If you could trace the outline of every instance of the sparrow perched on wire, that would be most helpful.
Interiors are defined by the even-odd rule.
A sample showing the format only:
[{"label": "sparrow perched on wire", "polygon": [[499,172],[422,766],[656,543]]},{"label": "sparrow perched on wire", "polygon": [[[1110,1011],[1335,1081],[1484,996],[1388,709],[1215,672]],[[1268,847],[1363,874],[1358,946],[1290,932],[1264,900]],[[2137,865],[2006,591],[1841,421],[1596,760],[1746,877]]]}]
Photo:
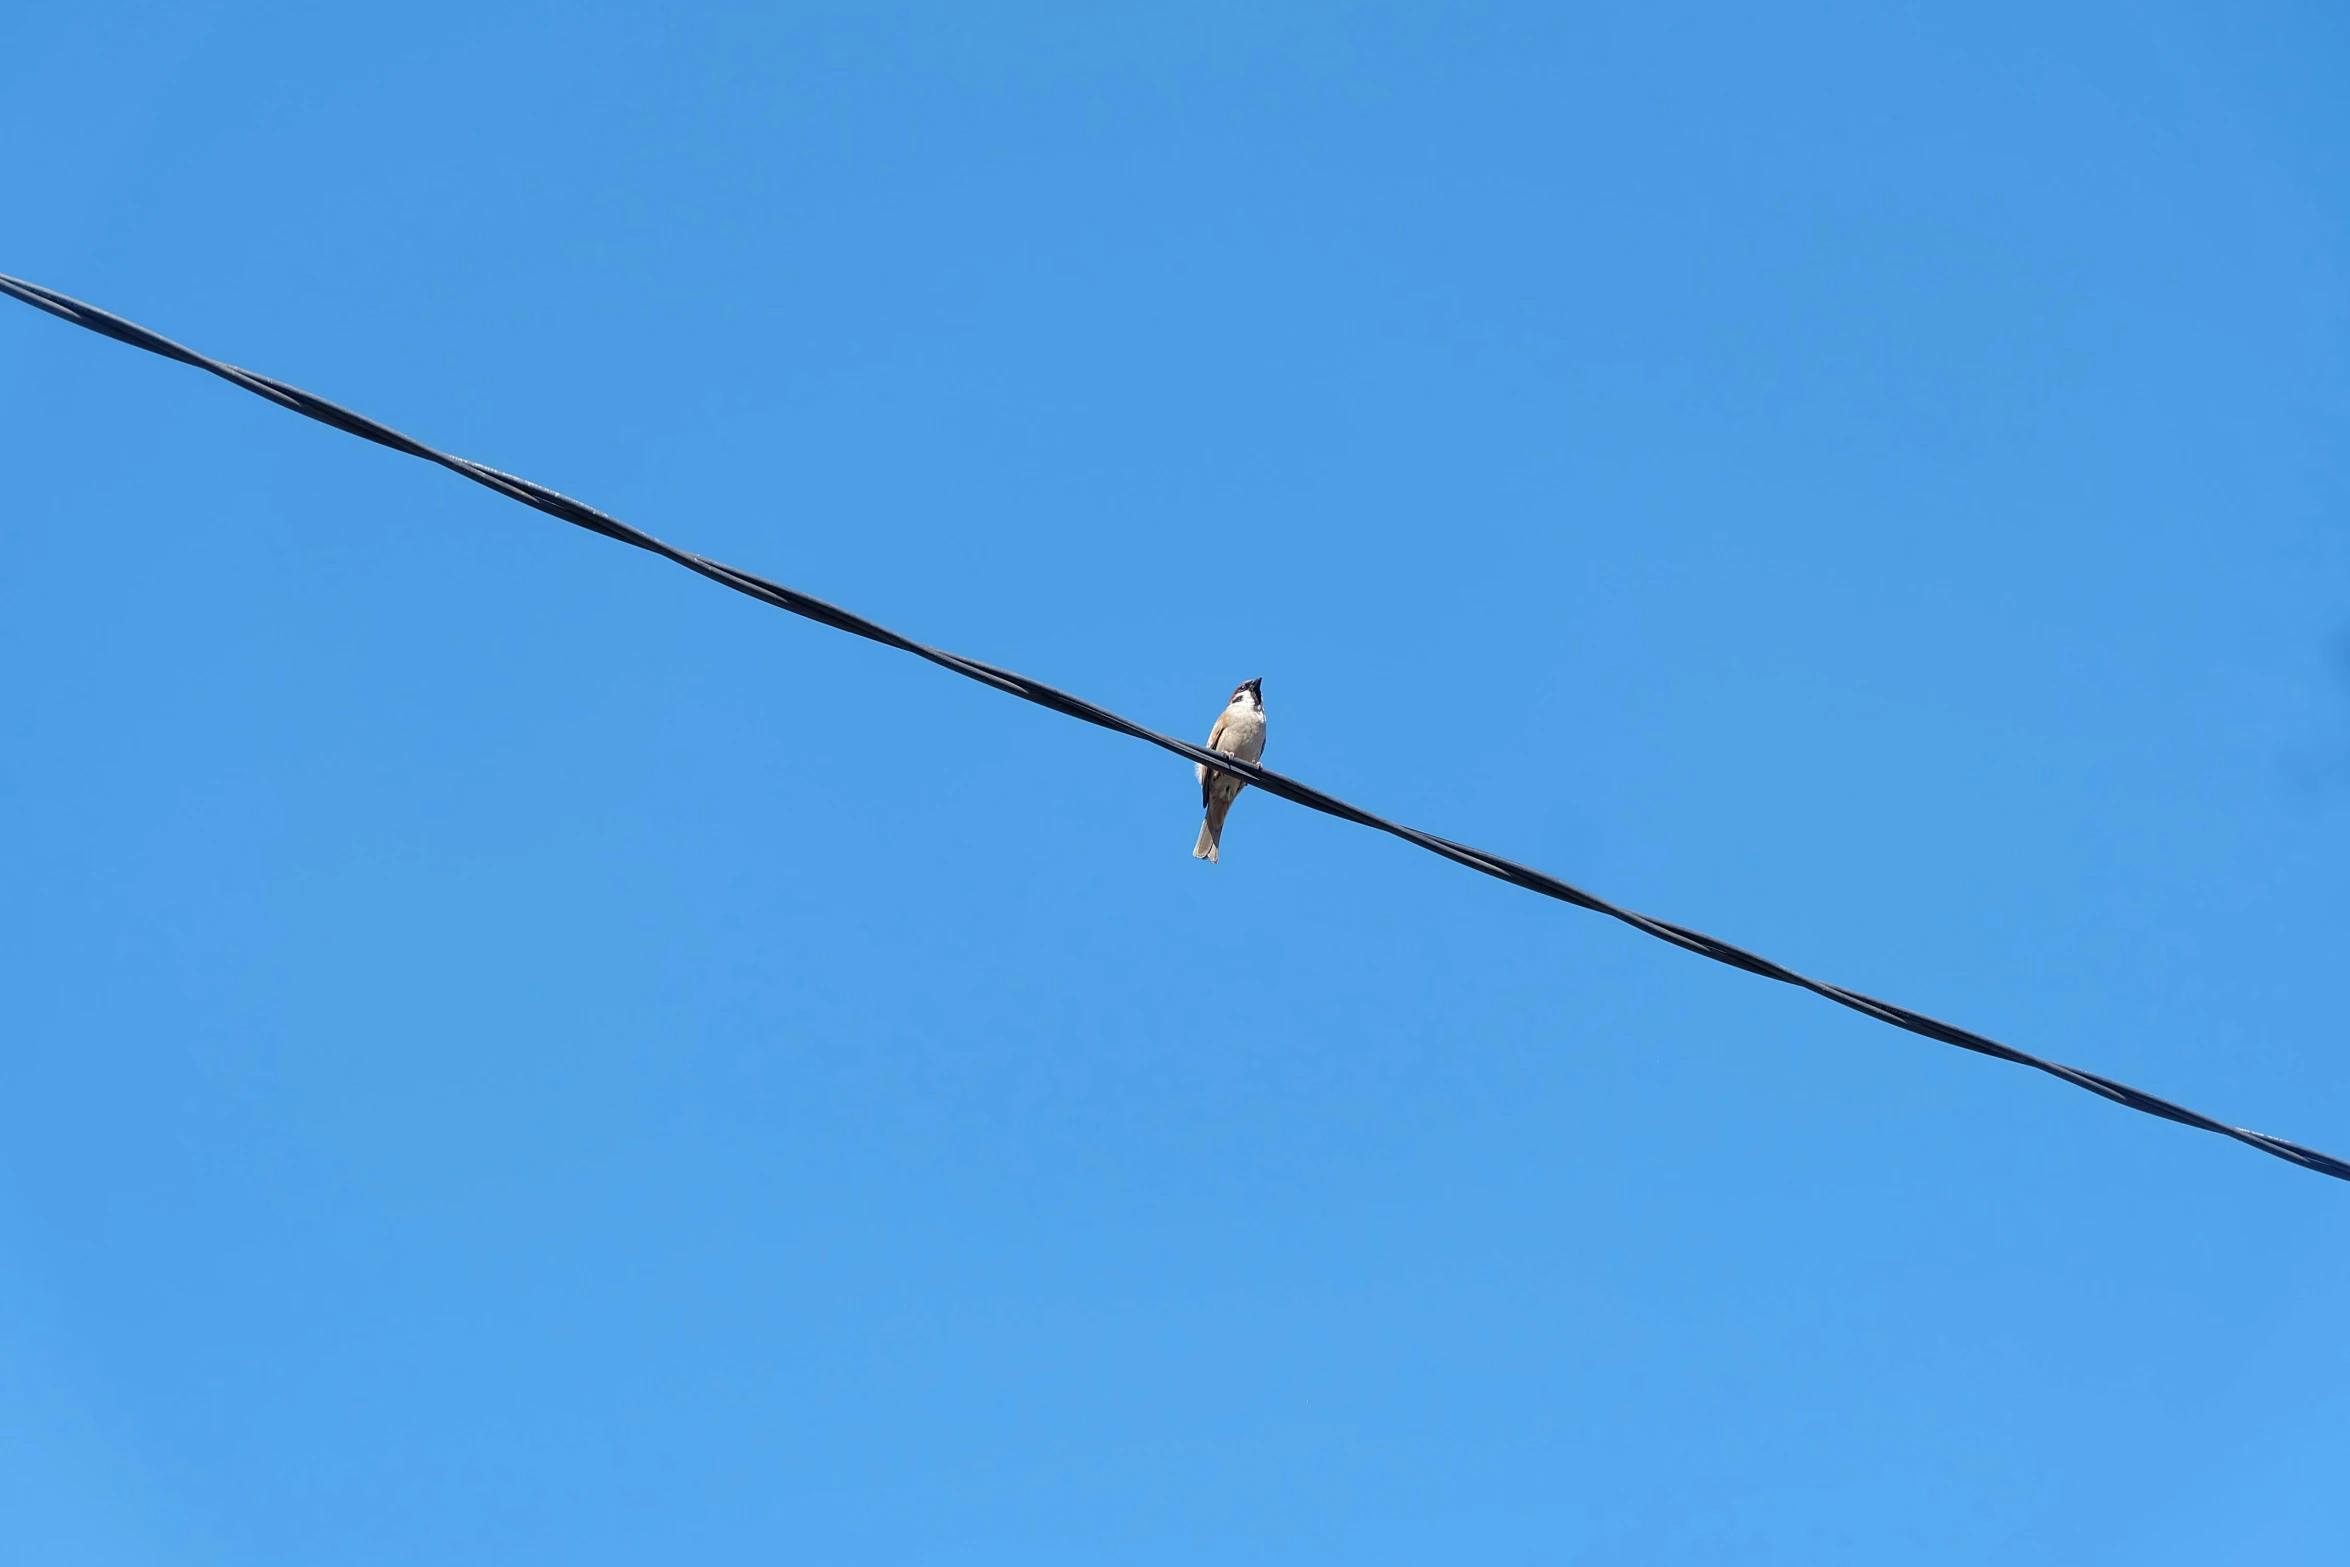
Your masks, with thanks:
[{"label": "sparrow perched on wire", "polygon": [[[1266,742],[1266,719],[1261,696],[1261,679],[1251,679],[1237,687],[1206,741],[1207,748],[1253,763],[1260,759]],[[1205,818],[1192,856],[1218,862],[1220,835],[1227,813],[1246,782],[1238,776],[1212,771],[1204,764],[1194,764],[1201,787]]]}]

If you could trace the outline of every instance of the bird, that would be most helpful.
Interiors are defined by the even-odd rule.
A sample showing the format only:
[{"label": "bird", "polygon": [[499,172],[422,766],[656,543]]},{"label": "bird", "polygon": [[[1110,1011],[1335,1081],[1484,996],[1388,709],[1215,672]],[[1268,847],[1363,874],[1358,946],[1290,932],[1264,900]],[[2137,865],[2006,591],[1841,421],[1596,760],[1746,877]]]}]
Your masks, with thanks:
[{"label": "bird", "polygon": [[[1261,679],[1249,679],[1236,688],[1205,743],[1209,749],[1253,763],[1260,759],[1266,742],[1266,719],[1262,700]],[[1218,863],[1220,834],[1232,802],[1247,784],[1241,777],[1211,770],[1205,763],[1195,764],[1205,815],[1192,857]]]}]

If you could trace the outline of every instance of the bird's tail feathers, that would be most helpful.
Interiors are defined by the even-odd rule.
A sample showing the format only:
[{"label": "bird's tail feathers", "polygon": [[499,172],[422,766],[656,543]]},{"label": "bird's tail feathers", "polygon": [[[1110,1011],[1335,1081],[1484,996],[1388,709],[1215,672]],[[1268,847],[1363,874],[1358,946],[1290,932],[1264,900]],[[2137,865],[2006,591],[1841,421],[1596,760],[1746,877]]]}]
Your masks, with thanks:
[{"label": "bird's tail feathers", "polygon": [[[1205,859],[1213,863],[1218,862],[1221,830],[1238,790],[1227,791],[1222,786],[1210,789],[1201,831],[1193,852],[1193,857]],[[1221,776],[1218,781],[1219,785],[1226,782]]]}]

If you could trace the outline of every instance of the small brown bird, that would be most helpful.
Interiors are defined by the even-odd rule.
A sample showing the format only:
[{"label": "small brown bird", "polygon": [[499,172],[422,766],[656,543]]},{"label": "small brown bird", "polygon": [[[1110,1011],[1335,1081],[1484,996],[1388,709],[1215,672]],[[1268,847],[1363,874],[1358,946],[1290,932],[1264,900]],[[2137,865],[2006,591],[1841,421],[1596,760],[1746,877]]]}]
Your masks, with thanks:
[{"label": "small brown bird", "polygon": [[[1261,696],[1261,679],[1250,679],[1236,688],[1225,710],[1216,721],[1206,742],[1207,748],[1253,763],[1261,758],[1266,742],[1266,719]],[[1194,851],[1193,857],[1218,862],[1221,831],[1229,809],[1246,782],[1231,774],[1213,772],[1204,764],[1194,764],[1201,787],[1205,817]]]}]

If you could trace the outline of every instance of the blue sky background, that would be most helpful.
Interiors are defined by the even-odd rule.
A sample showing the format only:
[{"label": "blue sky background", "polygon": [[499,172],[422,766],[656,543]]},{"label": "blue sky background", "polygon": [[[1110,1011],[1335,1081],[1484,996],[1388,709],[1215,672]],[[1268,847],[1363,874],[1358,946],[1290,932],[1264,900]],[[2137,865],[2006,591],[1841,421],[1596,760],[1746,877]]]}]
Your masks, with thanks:
[{"label": "blue sky background", "polygon": [[[1185,766],[750,601],[13,304],[0,349],[0,1556],[69,1563],[2177,1562],[2332,1559],[2350,1534],[2350,1188],[1866,1021],[1255,794],[1237,807],[1220,868],[1189,860],[1197,797]],[[1846,982],[2261,1128],[2350,1155],[2350,94],[2350,17],[2328,5],[1820,7],[512,7],[44,7],[13,15],[0,65],[0,265],[927,638],[1199,735],[1237,679],[1264,676],[1276,767]]]}]

